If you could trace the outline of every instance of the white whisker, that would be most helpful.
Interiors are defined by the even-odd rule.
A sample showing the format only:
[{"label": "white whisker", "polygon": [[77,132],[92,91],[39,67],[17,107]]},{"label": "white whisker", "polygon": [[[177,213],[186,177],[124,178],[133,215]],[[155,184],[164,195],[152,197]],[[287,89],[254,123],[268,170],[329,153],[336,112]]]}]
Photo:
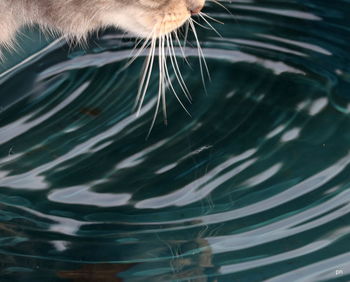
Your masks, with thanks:
[{"label": "white whisker", "polygon": [[164,35],[162,36],[161,53],[161,59],[162,63],[161,70],[161,76],[163,77],[162,82],[162,100],[163,110],[164,122],[166,126],[167,124],[167,112],[166,105],[165,86],[166,78],[164,75],[164,68],[166,65],[166,61],[165,46],[165,42]]},{"label": "white whisker", "polygon": [[210,1],[216,4],[221,7],[225,10],[230,14],[232,15],[232,12],[231,14],[230,10],[217,0],[207,0]]},{"label": "white whisker", "polygon": [[211,29],[201,24],[195,20],[193,19],[191,19],[192,21],[193,22],[199,26],[205,29],[209,30]]},{"label": "white whisker", "polygon": [[201,13],[197,14],[204,20],[215,33],[219,35],[219,37],[221,37],[222,39],[222,35],[209,23]]},{"label": "white whisker", "polygon": [[161,70],[162,66],[161,51],[162,39],[162,35],[159,39],[159,48],[158,53],[159,59],[158,57],[159,69],[159,83],[157,99],[156,107],[155,111],[150,128],[147,135],[146,140],[149,137],[152,130],[155,124],[156,118],[159,111],[160,104],[162,97],[161,98],[163,87],[162,85],[163,81],[162,72]]},{"label": "white whisker", "polygon": [[[179,103],[186,113],[191,116],[184,103],[178,94],[173,83],[175,79],[188,101],[191,103],[192,99],[179,65],[178,58],[175,47],[179,49],[187,64],[189,64],[185,52],[187,42],[192,45],[188,40],[189,27],[193,32],[198,53],[200,72],[204,88],[206,93],[206,80],[211,78],[209,70],[198,35],[195,24],[207,29],[212,30],[222,37],[220,33],[216,30],[209,20],[224,24],[201,11],[198,15],[207,26],[203,25],[192,18],[189,18],[184,26],[185,30],[184,39],[181,43],[177,30],[168,33],[164,32],[165,28],[162,24],[167,20],[165,19],[160,23],[145,40],[140,48],[141,41],[138,41],[131,53],[133,56],[127,65],[128,66],[136,60],[145,49],[149,49],[149,53],[144,65],[142,76],[135,103],[137,110],[137,116],[140,114],[151,80],[153,68],[156,63],[155,56],[158,56],[158,66],[159,70],[158,85],[158,93],[157,93],[155,109],[147,136],[149,137],[155,125],[160,109],[162,110],[164,118],[164,123],[168,124],[167,115],[166,92],[168,88],[172,92]],[[171,73],[169,68],[172,68]],[[174,38],[172,34],[174,32]]]},{"label": "white whisker", "polygon": [[[148,48],[148,44],[150,43],[151,36],[147,37],[149,38],[146,38],[143,44],[137,52],[129,61],[123,68],[124,69],[125,69],[131,65],[140,55],[145,48]],[[137,45],[132,51],[130,55],[132,55],[136,49]]]},{"label": "white whisker", "polygon": [[[170,77],[167,65],[165,63],[164,67],[166,76],[169,83],[169,86],[173,92],[173,93],[178,101],[182,107],[186,112],[187,114],[191,116],[187,109],[184,105],[183,103],[177,94],[177,93],[174,88]],[[169,41],[172,42],[169,39],[169,35],[166,35],[168,43]],[[172,48],[169,46],[168,44],[168,48]],[[171,59],[171,55],[170,53],[170,57]]]},{"label": "white whisker", "polygon": [[176,55],[174,49],[173,43],[172,42],[169,38],[170,34],[169,36],[167,36],[168,45],[170,49],[170,59],[172,66],[174,70],[174,73],[178,81],[180,86],[186,97],[191,104],[192,101],[191,96],[184,80],[176,59]]},{"label": "white whisker", "polygon": [[239,24],[238,19],[233,15],[229,9],[217,0],[207,0],[210,1],[216,4],[222,8],[229,13],[236,22],[238,24]]},{"label": "white whisker", "polygon": [[[204,74],[203,69],[203,64],[206,70],[209,80],[211,80],[211,78],[207,64],[202,50],[200,44],[196,30],[194,25],[192,21],[192,19],[190,19],[189,22],[190,25],[194,34],[196,42],[197,42],[198,55],[199,57],[200,69],[203,85],[206,92],[206,87]],[[202,62],[203,59],[203,63]]]},{"label": "white whisker", "polygon": [[186,27],[185,31],[184,42],[183,48],[187,47],[186,46],[187,41],[188,37],[189,28],[190,24],[190,18],[186,23]]},{"label": "white whisker", "polygon": [[136,104],[138,104],[137,115],[138,116],[139,116],[144,99],[147,91],[150,80],[154,62],[155,51],[156,47],[156,41],[158,41],[154,38],[153,37],[150,53],[147,60],[148,60],[146,68],[144,71],[143,77],[141,81],[139,89],[136,100]]},{"label": "white whisker", "polygon": [[187,59],[185,53],[185,51],[182,46],[178,35],[177,33],[177,29],[175,32],[174,30],[175,37],[177,41],[177,43],[179,47],[182,54],[183,58],[188,65],[190,66],[190,64]]},{"label": "white whisker", "polygon": [[[141,49],[141,52],[138,52],[139,55],[141,53],[144,48],[148,48],[148,46],[150,38],[146,38],[148,39],[142,40],[143,39],[138,40],[138,43],[137,41],[134,47],[131,51],[129,56],[133,59],[139,57],[135,53],[136,50],[140,51]],[[142,42],[143,42],[143,43],[139,49],[137,49],[138,47]]]},{"label": "white whisker", "polygon": [[214,18],[203,12],[200,12],[199,14],[207,18],[220,24],[224,25],[224,23]]}]

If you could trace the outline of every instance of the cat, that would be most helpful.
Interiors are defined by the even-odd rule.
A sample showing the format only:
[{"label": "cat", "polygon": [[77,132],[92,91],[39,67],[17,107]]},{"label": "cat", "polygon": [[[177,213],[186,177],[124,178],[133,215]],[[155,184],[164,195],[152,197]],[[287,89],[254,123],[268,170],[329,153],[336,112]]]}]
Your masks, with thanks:
[{"label": "cat", "polygon": [[83,40],[92,32],[105,27],[114,26],[142,38],[158,37],[175,30],[186,22],[192,15],[200,13],[205,3],[205,0],[0,0],[0,9],[1,13],[0,22],[0,46],[10,48],[14,46],[16,33],[20,27],[27,25],[38,24],[42,29],[61,34],[68,39]]},{"label": "cat", "polygon": [[204,84],[204,77],[202,67],[204,66],[209,77],[209,73],[194,25],[197,21],[192,20],[192,15],[197,15],[213,29],[208,20],[216,20],[201,11],[207,1],[211,1],[223,7],[217,0],[0,0],[0,64],[3,59],[1,49],[14,49],[15,43],[15,35],[21,27],[36,24],[43,30],[58,34],[70,41],[80,42],[86,40],[89,34],[102,28],[115,27],[130,33],[144,40],[144,43],[128,65],[134,61],[143,50],[149,47],[149,55],[146,62],[136,100],[135,106],[139,115],[150,81],[151,74],[155,59],[158,58],[159,74],[159,87],[155,114],[152,121],[151,130],[154,124],[161,103],[163,104],[164,122],[166,123],[165,89],[167,84],[185,111],[189,113],[174,89],[169,73],[166,58],[170,58],[172,68],[179,84],[187,99],[191,102],[191,98],[177,63],[174,46],[172,42],[175,38],[182,53],[185,58],[177,33],[172,33],[186,23],[188,24],[186,34],[190,26],[194,34],[198,48],[198,55],[200,59],[201,76]]}]

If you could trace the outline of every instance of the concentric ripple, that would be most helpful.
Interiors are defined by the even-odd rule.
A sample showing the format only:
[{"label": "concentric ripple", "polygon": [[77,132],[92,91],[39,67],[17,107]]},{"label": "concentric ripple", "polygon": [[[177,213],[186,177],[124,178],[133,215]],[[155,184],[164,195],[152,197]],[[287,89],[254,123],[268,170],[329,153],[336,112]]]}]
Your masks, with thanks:
[{"label": "concentric ripple", "polygon": [[63,42],[55,42],[36,57],[0,76],[0,251],[0,281],[321,281],[350,281],[350,118],[350,24],[350,0],[308,0],[237,0],[223,3],[233,15],[214,3],[209,4],[205,12],[226,24],[212,23],[221,35],[199,26],[197,30],[212,78],[203,87],[195,38],[190,36],[184,52],[191,67],[182,59],[180,49],[176,49],[182,74],[193,97],[192,105],[184,100],[190,118],[169,90],[167,97],[168,123],[165,127],[160,113],[150,136],[146,139],[154,113],[159,75],[155,71],[140,116],[136,117],[133,109],[145,53],[127,69],[123,69],[135,44],[133,40],[110,31],[95,39],[86,51],[67,47]]}]

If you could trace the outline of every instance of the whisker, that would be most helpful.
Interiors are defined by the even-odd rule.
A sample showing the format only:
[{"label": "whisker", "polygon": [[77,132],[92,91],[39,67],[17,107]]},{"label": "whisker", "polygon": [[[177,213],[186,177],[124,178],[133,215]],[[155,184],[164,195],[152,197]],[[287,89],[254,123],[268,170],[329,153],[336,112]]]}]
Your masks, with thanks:
[{"label": "whisker", "polygon": [[[158,53],[159,59],[158,57],[159,69],[159,83],[157,99],[156,107],[155,111],[150,128],[147,135],[146,139],[148,139],[153,128],[155,124],[156,118],[159,111],[160,104],[162,97],[161,99],[163,76],[162,78],[161,71],[161,67],[162,63],[161,58],[161,48],[159,47]],[[158,39],[159,41],[159,46],[161,46],[161,44],[162,36]]]},{"label": "whisker", "polygon": [[145,43],[145,40],[142,38],[136,38],[135,46],[134,47],[131,51],[130,53],[130,57],[134,57],[134,53],[139,45],[143,42]]},{"label": "whisker", "polygon": [[230,14],[233,16],[229,9],[217,0],[207,0],[214,3],[221,7],[225,10]]},{"label": "whisker", "polygon": [[192,100],[192,99],[188,89],[184,80],[176,59],[176,55],[174,50],[174,46],[171,40],[170,38],[169,40],[170,34],[168,37],[167,35],[168,46],[170,46],[170,59],[172,66],[174,70],[174,73],[178,81],[180,86],[186,97],[191,104]]},{"label": "whisker", "polygon": [[185,54],[185,51],[182,46],[180,42],[180,40],[176,30],[175,32],[174,30],[175,37],[177,41],[177,43],[179,47],[182,54],[183,58],[187,64],[191,67],[189,62],[188,62],[187,58]]},{"label": "whisker", "polygon": [[[149,38],[146,38],[143,44],[138,51],[129,61],[123,68],[123,70],[127,68],[137,59],[144,49],[148,48],[150,41],[151,37],[147,37]],[[134,54],[133,53],[136,49],[135,47],[134,50],[132,50],[130,55]]]},{"label": "whisker", "polygon": [[222,39],[222,35],[209,23],[201,13],[197,14],[204,20],[215,33],[219,35],[219,37],[221,37]]},{"label": "whisker", "polygon": [[[167,79],[168,79],[169,85],[169,86],[171,89],[176,98],[182,107],[186,112],[189,116],[191,116],[187,109],[184,105],[183,103],[177,94],[177,93],[174,88],[170,77],[167,65],[165,63],[164,67]],[[166,35],[168,43],[169,41],[171,42],[170,38],[169,40],[170,35],[167,34],[168,35]],[[169,50],[172,47],[168,45]],[[169,57],[171,58],[171,53]]]},{"label": "whisker", "polygon": [[[200,68],[203,84],[206,92],[206,87],[204,74],[203,69],[203,64],[206,70],[209,80],[211,80],[211,78],[207,64],[201,47],[195,27],[192,21],[192,19],[190,19],[189,22],[190,25],[194,34],[196,40],[198,52],[200,67]],[[203,59],[203,63],[202,62]]]},{"label": "whisker", "polygon": [[214,18],[203,12],[200,12],[199,14],[207,18],[220,24],[224,25],[224,23]]},{"label": "whisker", "polygon": [[238,24],[239,24],[238,19],[233,15],[229,9],[217,0],[207,0],[210,1],[216,4],[222,8],[230,14],[236,22]]},{"label": "whisker", "polygon": [[184,104],[183,103],[179,97],[175,89],[174,88],[172,83],[171,80],[167,66],[165,66],[165,70],[168,81],[169,82],[169,86],[177,100],[180,104],[181,106],[190,117],[191,115]]},{"label": "whisker", "polygon": [[187,47],[186,46],[187,41],[188,37],[189,28],[190,24],[190,18],[189,21],[186,22],[186,26],[184,39],[184,43],[183,48]]},{"label": "whisker", "polygon": [[140,85],[136,100],[136,106],[138,103],[137,116],[139,116],[148,87],[150,80],[153,67],[155,54],[156,44],[157,39],[153,38],[152,39],[152,44],[151,48],[150,53],[147,60],[148,60],[147,65],[149,66],[144,72],[142,80],[140,84]]},{"label": "whisker", "polygon": [[166,66],[166,61],[165,46],[165,42],[164,35],[162,36],[161,55],[161,59],[162,63],[161,70],[161,76],[163,77],[162,82],[162,100],[163,110],[164,122],[166,126],[167,124],[167,113],[166,104],[165,87],[166,77],[164,77],[164,66]]},{"label": "whisker", "polygon": [[[174,45],[178,44],[178,47],[185,61],[189,64],[186,57],[185,50],[188,39],[189,28],[192,29],[197,47],[200,70],[202,81],[206,93],[206,75],[211,81],[211,76],[209,70],[199,39],[195,24],[207,29],[211,29],[221,37],[221,35],[213,26],[209,21],[210,20],[223,24],[223,23],[204,13],[200,12],[199,16],[209,27],[203,25],[192,18],[189,18],[185,25],[185,32],[183,46],[179,38],[177,31],[166,33],[159,31],[155,32],[155,28],[142,44],[142,46],[138,49],[142,41],[138,41],[132,51],[133,58],[129,61],[126,67],[133,63],[140,55],[144,50],[149,48],[149,53],[145,62],[142,76],[135,103],[137,110],[137,116],[139,116],[149,86],[151,81],[152,73],[155,62],[155,57],[158,56],[158,66],[159,70],[158,87],[158,93],[154,112],[149,130],[146,138],[148,139],[155,125],[160,108],[162,108],[164,119],[166,126],[168,122],[167,118],[166,91],[168,88],[173,94],[187,114],[191,116],[185,105],[175,89],[173,82],[174,76],[187,99],[191,103],[192,99],[179,65],[177,56]],[[168,64],[169,60],[173,73],[170,74]],[[162,23],[154,28],[162,27]],[[177,40],[175,44],[173,40]],[[172,34],[174,32],[174,38]]]},{"label": "whisker", "polygon": [[192,18],[192,21],[199,26],[205,29],[210,30],[209,28],[203,25],[196,21]]}]

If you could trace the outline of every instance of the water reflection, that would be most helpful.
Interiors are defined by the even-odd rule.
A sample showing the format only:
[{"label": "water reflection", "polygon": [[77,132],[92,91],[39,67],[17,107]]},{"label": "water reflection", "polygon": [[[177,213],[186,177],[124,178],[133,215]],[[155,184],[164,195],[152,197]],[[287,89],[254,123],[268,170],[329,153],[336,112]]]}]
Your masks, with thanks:
[{"label": "water reflection", "polygon": [[350,2],[343,0],[337,2],[288,0],[284,1],[237,1],[226,3],[233,17],[216,5],[209,4],[207,12],[225,22],[223,26],[214,24],[223,37],[204,29],[199,33],[213,78],[203,89],[194,38],[190,37],[185,52],[191,68],[179,58],[180,67],[193,97],[193,103],[186,105],[192,117],[188,116],[175,99],[168,94],[168,127],[159,117],[150,137],[146,140],[156,101],[157,73],[151,78],[150,89],[139,117],[132,111],[143,62],[139,59],[127,69],[123,69],[134,45],[132,40],[108,30],[85,51],[75,49],[70,51],[61,41],[47,48],[31,63],[27,62],[0,76],[0,98],[2,110],[0,114],[0,280],[55,281],[155,281],[191,280],[195,281],[330,280],[335,278],[335,270],[346,280],[349,275],[348,237],[350,156],[349,145],[349,68],[348,23]]}]

